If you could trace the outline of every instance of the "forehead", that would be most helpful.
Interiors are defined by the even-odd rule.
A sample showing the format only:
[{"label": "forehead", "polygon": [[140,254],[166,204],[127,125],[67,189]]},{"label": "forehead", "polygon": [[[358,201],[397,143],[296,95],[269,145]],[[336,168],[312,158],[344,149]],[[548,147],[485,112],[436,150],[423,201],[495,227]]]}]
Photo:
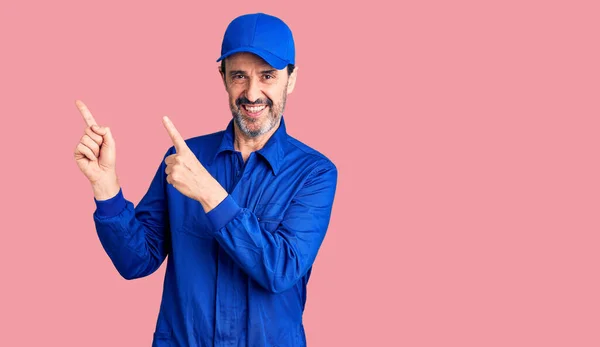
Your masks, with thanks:
[{"label": "forehead", "polygon": [[239,70],[254,69],[258,68],[269,69],[274,69],[267,62],[258,56],[254,54],[245,52],[240,52],[230,56],[225,59],[225,63],[228,70],[234,69]]}]

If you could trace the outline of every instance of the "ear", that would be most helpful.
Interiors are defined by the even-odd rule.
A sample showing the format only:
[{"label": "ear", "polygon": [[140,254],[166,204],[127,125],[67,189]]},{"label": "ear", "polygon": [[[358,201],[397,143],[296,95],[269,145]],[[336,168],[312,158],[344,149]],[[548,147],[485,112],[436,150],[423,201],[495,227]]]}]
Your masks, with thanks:
[{"label": "ear", "polygon": [[298,66],[295,66],[295,67],[288,79],[287,86],[287,94],[291,94],[293,91],[295,87],[298,69]]},{"label": "ear", "polygon": [[218,67],[218,70],[220,74],[222,81],[225,87],[227,88],[226,80],[224,70],[223,72],[220,64]]}]

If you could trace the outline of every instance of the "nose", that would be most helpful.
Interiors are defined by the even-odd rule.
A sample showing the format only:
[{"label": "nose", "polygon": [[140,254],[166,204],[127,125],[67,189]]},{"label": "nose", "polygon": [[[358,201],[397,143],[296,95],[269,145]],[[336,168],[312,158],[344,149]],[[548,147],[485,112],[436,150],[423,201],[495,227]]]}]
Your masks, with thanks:
[{"label": "nose", "polygon": [[259,82],[258,80],[254,78],[250,78],[249,80],[247,89],[246,94],[247,99],[253,102],[260,98],[262,93]]}]

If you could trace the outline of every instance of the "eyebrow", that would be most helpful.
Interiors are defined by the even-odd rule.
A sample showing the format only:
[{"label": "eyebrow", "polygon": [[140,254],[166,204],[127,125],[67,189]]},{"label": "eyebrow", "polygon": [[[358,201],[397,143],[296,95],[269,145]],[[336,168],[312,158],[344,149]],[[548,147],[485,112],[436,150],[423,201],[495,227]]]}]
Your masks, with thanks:
[{"label": "eyebrow", "polygon": [[238,75],[239,74],[246,75],[245,71],[239,70],[234,70],[229,72],[230,76]]},{"label": "eyebrow", "polygon": [[[246,72],[242,70],[233,70],[229,72],[229,75],[232,76],[240,74],[242,75],[246,75]],[[275,73],[278,71],[275,69],[268,69],[260,71],[261,74],[270,74]]]}]

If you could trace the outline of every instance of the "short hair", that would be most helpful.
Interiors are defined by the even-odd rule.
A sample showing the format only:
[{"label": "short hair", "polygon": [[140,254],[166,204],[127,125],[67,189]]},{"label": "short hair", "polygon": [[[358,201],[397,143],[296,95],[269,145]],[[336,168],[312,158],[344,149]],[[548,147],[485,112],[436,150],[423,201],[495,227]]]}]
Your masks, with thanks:
[{"label": "short hair", "polygon": [[[289,77],[295,69],[295,65],[293,64],[288,64],[287,67],[287,71]],[[221,61],[221,71],[225,74],[226,69],[225,68],[225,59],[224,59],[222,60]]]}]

